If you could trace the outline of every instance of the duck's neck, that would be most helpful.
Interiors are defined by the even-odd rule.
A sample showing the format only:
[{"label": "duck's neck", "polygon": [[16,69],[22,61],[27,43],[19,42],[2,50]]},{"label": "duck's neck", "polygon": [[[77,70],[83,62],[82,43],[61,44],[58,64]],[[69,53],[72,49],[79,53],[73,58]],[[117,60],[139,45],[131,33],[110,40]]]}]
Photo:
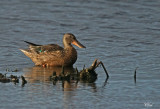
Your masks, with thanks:
[{"label": "duck's neck", "polygon": [[65,41],[63,41],[65,51],[68,53],[71,52],[72,55],[72,52],[77,54],[76,49],[70,44],[72,43],[68,43]]},{"label": "duck's neck", "polygon": [[63,40],[64,49],[68,48],[73,47],[71,44],[72,43],[67,43],[67,42]]}]

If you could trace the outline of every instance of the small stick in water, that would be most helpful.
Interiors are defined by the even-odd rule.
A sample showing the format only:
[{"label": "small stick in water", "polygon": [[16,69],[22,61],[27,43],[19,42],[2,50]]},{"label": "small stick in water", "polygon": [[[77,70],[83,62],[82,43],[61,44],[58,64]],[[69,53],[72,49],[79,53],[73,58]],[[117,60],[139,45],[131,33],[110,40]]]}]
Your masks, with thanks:
[{"label": "small stick in water", "polygon": [[109,75],[103,63],[101,61],[101,64],[106,74],[107,78],[109,78]]},{"label": "small stick in water", "polygon": [[27,83],[27,81],[25,79],[25,77],[21,76],[22,80],[22,86],[25,86],[23,85]]},{"label": "small stick in water", "polygon": [[75,70],[78,78],[79,74],[77,67],[76,66]]},{"label": "small stick in water", "polygon": [[139,68],[137,66],[134,73],[134,80],[136,84],[136,74],[137,72],[135,71]]},{"label": "small stick in water", "polygon": [[106,74],[107,78],[109,78],[109,75],[102,61],[96,62],[99,60],[95,59],[94,64],[92,64],[92,66],[94,69],[98,67],[99,65],[100,64],[101,64]]},{"label": "small stick in water", "polygon": [[85,68],[85,64],[83,67],[83,71]]},{"label": "small stick in water", "polygon": [[64,66],[62,66],[61,76],[64,77]]}]

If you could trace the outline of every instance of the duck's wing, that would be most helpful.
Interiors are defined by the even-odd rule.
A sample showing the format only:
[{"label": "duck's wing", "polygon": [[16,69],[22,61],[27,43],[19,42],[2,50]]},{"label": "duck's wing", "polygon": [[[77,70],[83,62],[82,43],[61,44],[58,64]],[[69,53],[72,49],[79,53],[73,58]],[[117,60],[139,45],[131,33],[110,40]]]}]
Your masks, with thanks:
[{"label": "duck's wing", "polygon": [[47,45],[39,46],[40,52],[52,52],[56,51],[63,50],[63,47],[60,46],[56,44],[49,44]]},{"label": "duck's wing", "polygon": [[60,50],[64,50],[62,49],[64,48],[56,44],[40,45],[36,44],[26,41],[23,41],[29,44],[29,48],[28,51],[39,53],[46,52],[51,52]]}]

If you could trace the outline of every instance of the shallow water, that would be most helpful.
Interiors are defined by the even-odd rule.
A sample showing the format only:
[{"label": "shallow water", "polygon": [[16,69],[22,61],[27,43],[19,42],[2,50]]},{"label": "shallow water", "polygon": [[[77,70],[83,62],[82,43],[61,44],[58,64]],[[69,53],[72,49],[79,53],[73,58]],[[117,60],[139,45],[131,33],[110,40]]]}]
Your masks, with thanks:
[{"label": "shallow water", "polygon": [[[38,0],[2,0],[0,3],[0,47],[1,48],[0,55],[0,73],[7,73],[5,69],[9,69],[8,74],[15,74],[19,76],[24,75],[28,82],[23,88],[20,83],[15,85],[12,83],[0,83],[1,88],[0,93],[0,97],[1,109],[6,109],[14,107],[18,109],[23,108],[37,108],[41,109],[48,108],[63,108],[67,109],[72,108],[95,108],[102,109],[107,108],[111,109],[126,108],[160,108],[159,98],[160,100],[160,78],[160,48],[159,50],[160,42],[160,17],[159,13],[160,7],[159,8],[160,1],[154,0],[141,0],[137,1],[133,0],[128,1],[124,0],[81,0],[77,1],[69,0],[44,0],[46,1]],[[19,49],[28,47],[22,40],[25,40],[40,44],[56,43],[62,46],[62,39],[63,33],[72,32],[82,44],[83,44],[88,48],[82,49],[76,48],[78,52],[78,61],[73,65],[79,69],[82,69],[83,65],[89,66],[95,58],[97,58],[104,63],[109,73],[110,77],[105,85],[105,74],[102,67],[97,68],[98,78],[96,82],[91,84],[87,83],[71,81],[71,83],[66,82],[57,82],[55,86],[48,78],[52,74],[53,70],[34,66],[31,60],[26,57]],[[137,80],[135,85],[133,75],[136,67],[138,67],[137,72]],[[10,71],[18,68],[19,72],[12,72]]]}]

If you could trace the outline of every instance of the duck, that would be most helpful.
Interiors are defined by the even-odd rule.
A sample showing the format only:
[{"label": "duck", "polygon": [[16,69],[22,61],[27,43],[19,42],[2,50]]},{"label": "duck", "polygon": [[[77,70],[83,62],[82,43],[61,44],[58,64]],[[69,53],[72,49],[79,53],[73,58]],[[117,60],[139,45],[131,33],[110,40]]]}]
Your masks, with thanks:
[{"label": "duck", "polygon": [[73,66],[77,59],[77,53],[76,49],[72,46],[72,44],[80,48],[86,48],[85,46],[80,43],[72,33],[65,33],[63,37],[63,43],[64,47],[62,47],[56,44],[52,44],[42,45],[35,44],[31,42],[25,41],[29,46],[27,49],[20,49],[23,53],[33,61],[35,65],[40,66],[44,66],[42,67],[49,66],[61,66],[65,67],[69,66]]}]

